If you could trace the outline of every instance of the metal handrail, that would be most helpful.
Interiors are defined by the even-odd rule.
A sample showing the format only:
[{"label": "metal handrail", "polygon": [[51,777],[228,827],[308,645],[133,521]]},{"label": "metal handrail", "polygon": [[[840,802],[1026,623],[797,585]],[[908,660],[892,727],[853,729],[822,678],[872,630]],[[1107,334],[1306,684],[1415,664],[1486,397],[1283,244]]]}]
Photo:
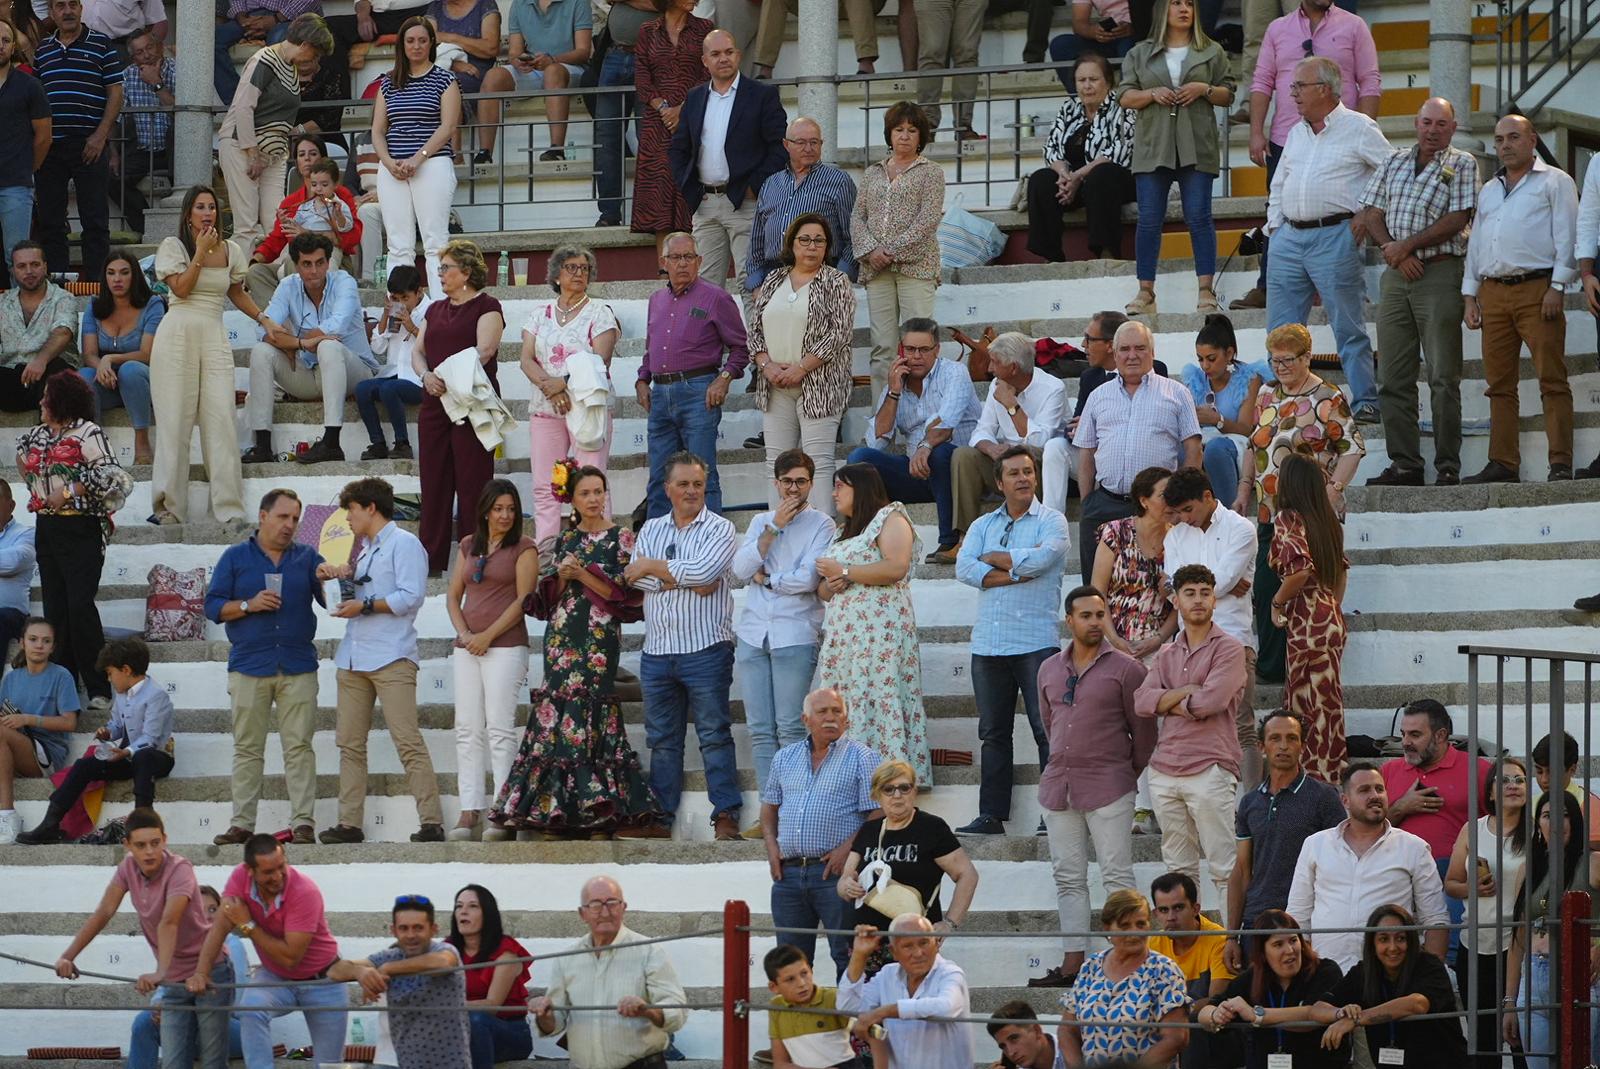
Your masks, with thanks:
[{"label": "metal handrail", "polygon": [[[1600,0],[1498,0],[1496,43],[1496,96],[1502,113],[1514,107],[1527,115],[1537,114],[1586,64],[1588,59],[1579,59],[1578,49],[1600,26]],[[1536,100],[1530,98],[1549,75],[1565,66],[1552,85],[1544,86]],[[1531,41],[1534,32],[1548,29],[1544,42]]]}]

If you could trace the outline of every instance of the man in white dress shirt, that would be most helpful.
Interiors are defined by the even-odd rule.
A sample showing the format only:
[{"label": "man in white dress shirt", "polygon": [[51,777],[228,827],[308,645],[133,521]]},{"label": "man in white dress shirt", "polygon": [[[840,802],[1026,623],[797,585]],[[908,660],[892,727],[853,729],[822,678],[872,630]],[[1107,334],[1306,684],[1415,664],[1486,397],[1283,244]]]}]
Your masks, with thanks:
[{"label": "man in white dress shirt", "polygon": [[1335,961],[1346,973],[1362,960],[1362,932],[1325,932],[1331,928],[1361,928],[1377,905],[1395,903],[1410,911],[1421,925],[1439,926],[1424,933],[1424,948],[1442,958],[1447,954],[1449,917],[1438,869],[1426,841],[1389,823],[1388,804],[1382,771],[1372,762],[1358,761],[1346,765],[1339,791],[1348,816],[1339,826],[1312,834],[1302,845],[1287,902],[1287,911],[1315,934],[1315,947],[1322,958]]},{"label": "man in white dress shirt", "polygon": [[895,918],[888,928],[893,935],[890,948],[895,960],[869,980],[865,978],[865,966],[883,938],[874,926],[857,925],[849,966],[837,993],[837,1010],[856,1015],[854,1034],[865,1040],[874,1025],[882,1025],[893,1064],[918,1069],[972,1069],[976,1057],[972,1025],[923,1020],[934,1017],[952,1018],[968,1016],[970,1007],[968,987],[963,969],[939,954],[940,941],[933,933],[932,923],[919,914],[906,913]]},{"label": "man in white dress shirt", "polygon": [[1482,356],[1490,406],[1490,444],[1486,468],[1462,483],[1520,482],[1518,386],[1521,348],[1527,344],[1538,377],[1548,448],[1550,482],[1573,479],[1573,401],[1565,363],[1565,293],[1578,287],[1574,255],[1579,204],[1575,183],[1567,173],[1546,164],[1537,154],[1537,134],[1525,116],[1507,116],[1497,123],[1493,138],[1502,167],[1480,190],[1477,218],[1469,241],[1462,288],[1467,328],[1482,330]]},{"label": "man in white dress shirt", "polygon": [[[1580,282],[1587,306],[1600,326],[1600,278],[1596,272],[1596,262],[1600,255],[1600,168],[1588,168],[1585,173],[1576,227],[1576,245],[1575,250]],[[1600,454],[1589,465],[1576,471],[1576,477],[1580,479],[1600,478]]]},{"label": "man in white dress shirt", "polygon": [[[1038,452],[1066,422],[1066,400],[1064,382],[1052,375],[1035,371],[1034,340],[1019,332],[1005,332],[990,342],[990,364],[995,375],[968,446],[956,449],[951,463],[956,533],[963,535],[980,515],[984,495],[995,488],[998,475],[997,458],[1010,447],[1021,444]],[[955,563],[960,545],[929,559],[939,563]]]},{"label": "man in white dress shirt", "polygon": [[1356,220],[1361,195],[1374,172],[1386,162],[1392,150],[1374,119],[1341,104],[1342,74],[1337,62],[1315,55],[1298,64],[1291,90],[1302,120],[1292,127],[1271,183],[1266,227],[1274,246],[1267,274],[1267,329],[1307,320],[1314,296],[1320,296],[1333,330],[1351,394],[1352,410],[1358,421],[1372,423],[1379,421],[1373,350],[1364,321],[1365,269],[1358,244],[1365,233]]}]

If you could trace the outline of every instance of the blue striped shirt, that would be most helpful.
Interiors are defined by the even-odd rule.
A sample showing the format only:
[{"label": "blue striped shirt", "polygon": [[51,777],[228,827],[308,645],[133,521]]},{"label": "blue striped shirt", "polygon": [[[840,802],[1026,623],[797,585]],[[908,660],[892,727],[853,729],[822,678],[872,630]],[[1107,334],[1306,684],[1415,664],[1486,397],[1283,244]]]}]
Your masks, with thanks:
[{"label": "blue striped shirt", "polygon": [[34,65],[35,74],[44,87],[51,111],[53,140],[59,142],[85,139],[93,132],[105,116],[110,88],[122,85],[122,66],[117,53],[105,35],[85,27],[79,37],[70,44],[63,44],[55,34],[40,42]]},{"label": "blue striped shirt", "polygon": [[[732,624],[733,603],[729,571],[736,547],[736,531],[730,521],[705,508],[686,526],[679,529],[671,513],[646,521],[638,536],[632,558],[664,560],[678,586],[665,590],[655,576],[642,577],[634,586],[644,592],[645,639],[642,652],[651,655],[678,655],[698,652],[735,639]],[[717,592],[703,597],[692,589],[716,582]]]},{"label": "blue striped shirt", "polygon": [[[1061,647],[1060,625],[1061,589],[1070,541],[1067,522],[1062,513],[1034,500],[1026,513],[1013,522],[1004,505],[974,521],[962,543],[956,565],[956,576],[961,582],[980,589],[978,611],[971,635],[971,653],[981,656],[1008,656]],[[983,589],[983,579],[993,567],[979,559],[997,551],[1011,554],[1011,577],[1029,581]]]},{"label": "blue striped shirt", "polygon": [[809,737],[783,747],[774,755],[768,779],[761,792],[761,802],[778,807],[778,845],[780,858],[820,856],[853,839],[868,814],[879,808],[870,791],[873,774],[883,757],[871,747],[849,738],[841,738],[831,743],[821,765],[813,772]]},{"label": "blue striped shirt", "polygon": [[[419,152],[440,126],[442,119],[442,97],[455,82],[453,74],[439,67],[431,67],[425,75],[409,79],[404,89],[396,90],[387,77],[381,82],[387,121],[386,143],[390,157],[397,161],[407,159]],[[433,155],[448,155],[451,150],[447,139]]]},{"label": "blue striped shirt", "polygon": [[808,212],[820,213],[827,221],[836,255],[832,264],[855,281],[857,273],[850,237],[850,223],[857,192],[854,182],[844,171],[830,164],[817,163],[797,185],[791,166],[770,175],[760,190],[750,232],[746,286],[754,293],[769,272],[780,267],[785,233],[793,218]]}]

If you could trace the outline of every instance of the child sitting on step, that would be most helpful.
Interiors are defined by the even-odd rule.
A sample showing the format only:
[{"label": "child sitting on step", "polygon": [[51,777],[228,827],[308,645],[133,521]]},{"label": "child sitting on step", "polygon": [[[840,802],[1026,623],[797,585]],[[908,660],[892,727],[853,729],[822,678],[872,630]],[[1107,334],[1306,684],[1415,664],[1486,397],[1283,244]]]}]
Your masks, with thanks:
[{"label": "child sitting on step", "polygon": [[[849,1015],[835,1012],[837,990],[816,985],[807,953],[795,945],[781,944],[766,954],[763,962],[775,1010],[768,1015],[773,1069],[858,1069],[862,1064],[852,1048],[849,1032]],[[800,1008],[810,1012],[785,1012],[781,1007]]]}]

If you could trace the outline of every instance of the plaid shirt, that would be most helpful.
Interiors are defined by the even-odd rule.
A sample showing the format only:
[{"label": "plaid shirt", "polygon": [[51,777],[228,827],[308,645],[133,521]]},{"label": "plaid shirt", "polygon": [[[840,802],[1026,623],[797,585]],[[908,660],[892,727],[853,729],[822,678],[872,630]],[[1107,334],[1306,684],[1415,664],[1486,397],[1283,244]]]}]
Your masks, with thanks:
[{"label": "plaid shirt", "polygon": [[228,18],[235,19],[242,14],[257,11],[269,11],[281,17],[279,21],[288,22],[302,14],[309,13],[321,14],[322,0],[232,0],[228,9]]},{"label": "plaid shirt", "polygon": [[[172,119],[169,113],[160,110],[148,113],[134,113],[130,115],[135,129],[137,146],[159,152],[167,147],[171,131]],[[131,64],[123,71],[124,105],[130,109],[161,109],[163,105],[154,89],[142,80],[138,64]],[[175,86],[176,66],[174,57],[166,57],[161,62],[160,73],[161,84],[168,87]]]},{"label": "plaid shirt", "polygon": [[820,767],[813,773],[809,737],[783,747],[774,755],[767,783],[762,786],[761,801],[778,807],[778,844],[780,857],[818,857],[853,839],[868,813],[879,808],[871,793],[871,779],[882,758],[878,752],[858,741],[843,737],[832,742]]},{"label": "plaid shirt", "polygon": [[[1471,213],[1476,209],[1478,188],[1476,160],[1468,152],[1446,146],[1418,173],[1416,166],[1418,148],[1413,146],[1394,152],[1372,176],[1361,196],[1361,203],[1383,211],[1388,232],[1399,241],[1429,228],[1445,214],[1463,211]],[[1465,256],[1471,225],[1443,243],[1417,249],[1415,255],[1422,261],[1441,255]]]}]

